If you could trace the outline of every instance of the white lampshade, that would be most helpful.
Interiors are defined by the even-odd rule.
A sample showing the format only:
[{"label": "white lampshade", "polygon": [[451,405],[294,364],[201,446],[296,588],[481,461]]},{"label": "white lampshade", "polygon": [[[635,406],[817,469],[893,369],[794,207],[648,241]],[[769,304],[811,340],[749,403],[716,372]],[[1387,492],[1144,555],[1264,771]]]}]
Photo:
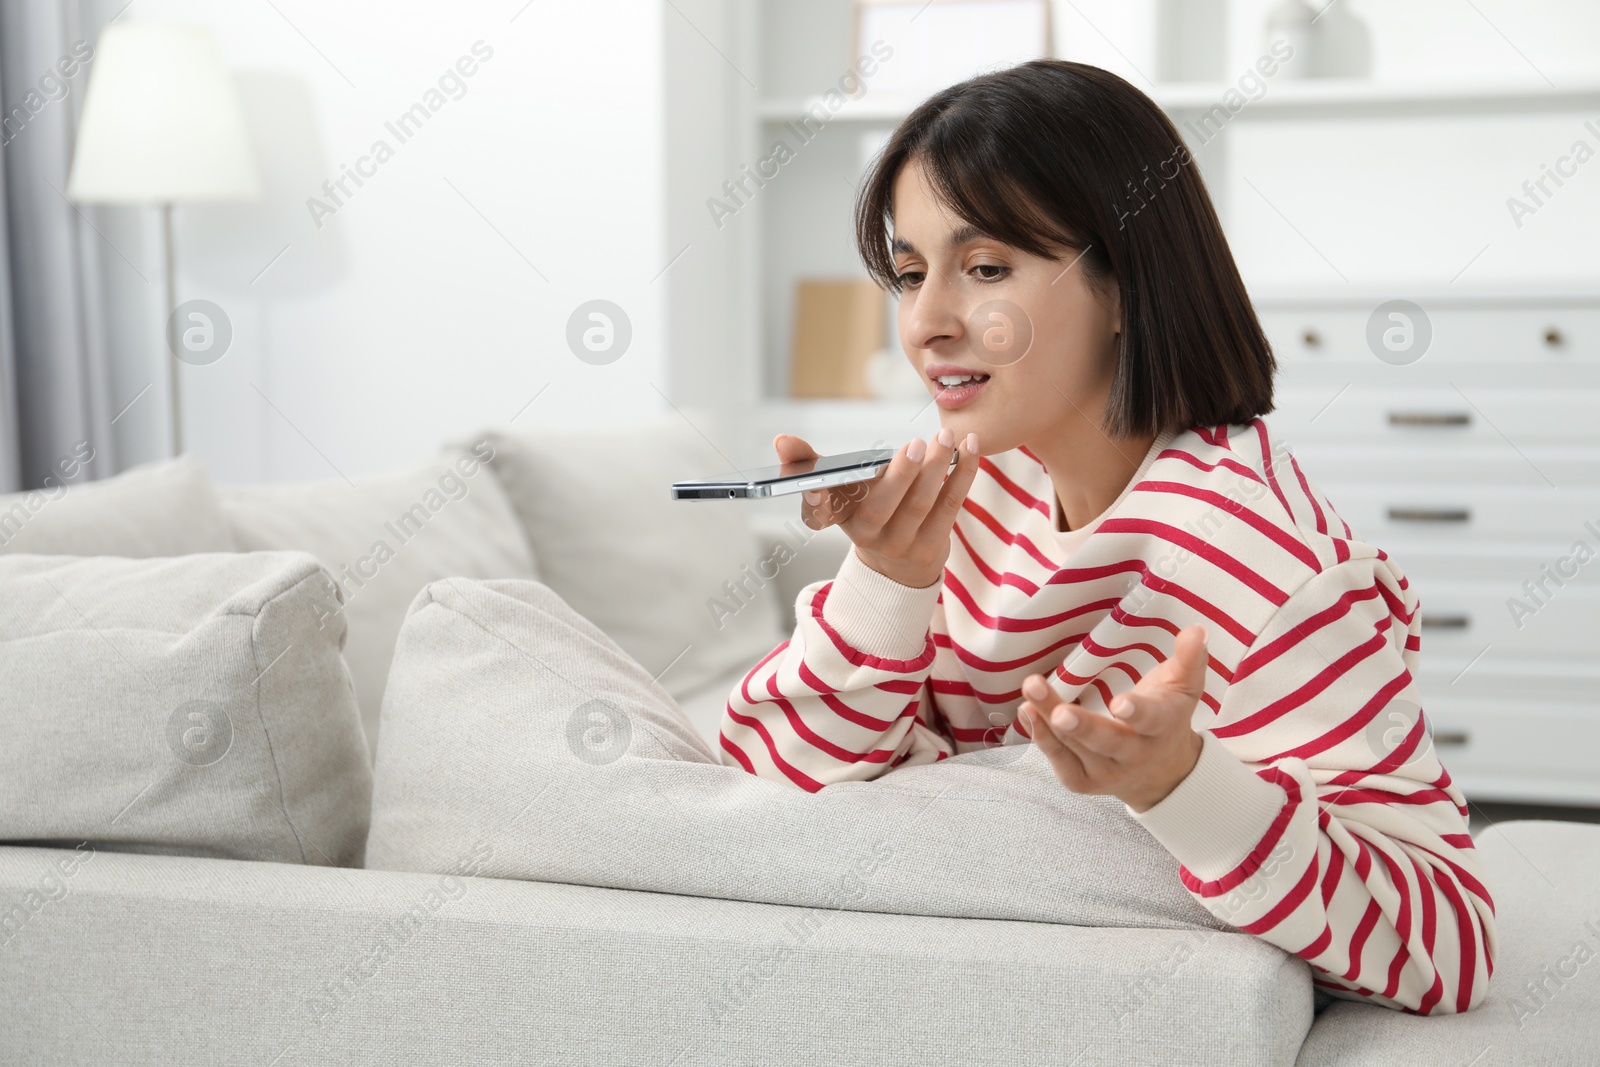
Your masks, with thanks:
[{"label": "white lampshade", "polygon": [[210,33],[199,26],[130,22],[107,27],[97,45],[81,117],[68,187],[68,197],[83,202],[162,203],[256,199],[260,192],[236,86]]}]

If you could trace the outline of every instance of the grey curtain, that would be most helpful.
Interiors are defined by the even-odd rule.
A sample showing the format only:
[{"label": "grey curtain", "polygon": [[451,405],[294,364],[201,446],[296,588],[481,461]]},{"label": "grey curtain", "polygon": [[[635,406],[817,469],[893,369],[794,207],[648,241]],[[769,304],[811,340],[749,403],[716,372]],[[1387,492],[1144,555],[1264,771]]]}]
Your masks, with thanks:
[{"label": "grey curtain", "polygon": [[68,460],[82,456],[85,442],[94,452],[80,478],[104,477],[118,470],[112,422],[111,379],[100,293],[102,240],[87,215],[64,198],[78,114],[88,80],[87,62],[100,27],[91,10],[72,0],[0,0],[0,252],[0,492],[40,486]]}]

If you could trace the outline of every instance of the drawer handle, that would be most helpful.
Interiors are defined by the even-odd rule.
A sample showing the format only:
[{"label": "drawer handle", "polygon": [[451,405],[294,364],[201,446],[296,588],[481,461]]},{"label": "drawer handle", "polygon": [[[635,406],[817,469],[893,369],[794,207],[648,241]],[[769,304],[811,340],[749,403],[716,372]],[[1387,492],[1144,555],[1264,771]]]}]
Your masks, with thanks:
[{"label": "drawer handle", "polygon": [[1303,333],[1302,338],[1303,344],[1309,348],[1316,348],[1321,346],[1322,340],[1320,333],[1314,329],[1308,328]]},{"label": "drawer handle", "polygon": [[1388,520],[1398,522],[1469,522],[1471,517],[1470,508],[1458,508],[1398,507],[1392,506],[1387,509]]},{"label": "drawer handle", "polygon": [[1565,338],[1562,332],[1558,328],[1550,327],[1545,330],[1543,337],[1546,346],[1551,347],[1562,347],[1565,343]]},{"label": "drawer handle", "polygon": [[1465,730],[1454,730],[1452,731],[1442,731],[1433,735],[1434,746],[1464,746],[1470,743],[1470,733]]},{"label": "drawer handle", "polygon": [[1421,626],[1426,629],[1441,629],[1464,630],[1470,628],[1470,615],[1464,613],[1440,615],[1431,615],[1424,613],[1421,619]]},{"label": "drawer handle", "polygon": [[1388,415],[1388,422],[1392,426],[1438,427],[1449,426],[1471,426],[1471,414],[1466,412],[1399,412],[1391,411]]}]

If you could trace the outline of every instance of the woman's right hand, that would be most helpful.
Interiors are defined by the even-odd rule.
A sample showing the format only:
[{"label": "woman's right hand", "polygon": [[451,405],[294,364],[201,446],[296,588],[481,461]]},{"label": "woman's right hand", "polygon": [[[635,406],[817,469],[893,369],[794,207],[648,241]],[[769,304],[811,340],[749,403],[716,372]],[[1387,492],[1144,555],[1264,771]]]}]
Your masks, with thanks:
[{"label": "woman's right hand", "polygon": [[[925,588],[940,580],[950,549],[950,532],[979,466],[977,435],[970,433],[956,450],[952,431],[943,427],[930,443],[914,438],[896,453],[885,472],[874,480],[803,493],[802,517],[808,528],[819,529],[838,524],[854,544],[857,557],[870,568],[907,587]],[[779,434],[773,443],[781,463],[820,458],[807,442],[795,436]],[[953,453],[957,459],[955,469],[948,467]]]}]

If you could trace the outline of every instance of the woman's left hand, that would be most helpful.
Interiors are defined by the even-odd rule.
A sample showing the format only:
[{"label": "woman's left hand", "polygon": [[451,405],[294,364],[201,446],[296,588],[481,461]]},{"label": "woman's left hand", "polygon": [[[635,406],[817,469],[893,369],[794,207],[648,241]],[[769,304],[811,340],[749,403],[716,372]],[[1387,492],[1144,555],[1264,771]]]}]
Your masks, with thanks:
[{"label": "woman's left hand", "polygon": [[1031,675],[1022,683],[1023,700],[1018,713],[1036,745],[1046,754],[1058,779],[1073,792],[1115,795],[1136,812],[1146,811],[1168,795],[1193,770],[1202,749],[1202,736],[1191,727],[1192,713],[1203,691],[1207,659],[1205,628],[1195,624],[1177,634],[1173,654],[1140,679],[1130,691],[1112,698],[1109,717],[1074,703],[1056,703],[1046,712],[1053,695],[1042,674]]}]

